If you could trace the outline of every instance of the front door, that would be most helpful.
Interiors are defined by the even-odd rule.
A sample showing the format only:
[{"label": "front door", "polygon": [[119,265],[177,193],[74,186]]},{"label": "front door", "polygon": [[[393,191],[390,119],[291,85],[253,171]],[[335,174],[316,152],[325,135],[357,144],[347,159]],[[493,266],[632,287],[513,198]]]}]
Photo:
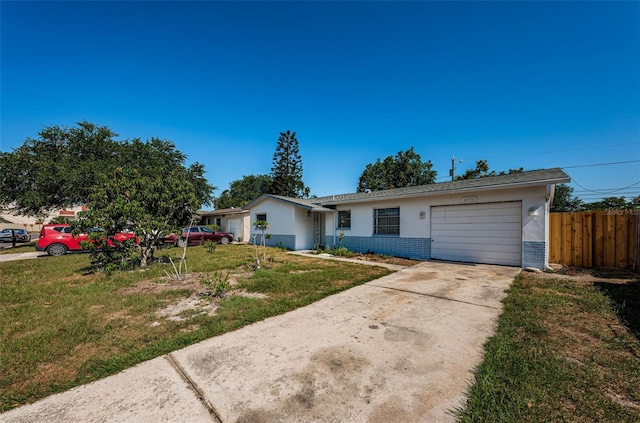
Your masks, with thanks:
[{"label": "front door", "polygon": [[319,213],[313,212],[314,220],[314,249],[322,248],[326,248],[326,240],[325,236],[326,232],[325,213]]}]

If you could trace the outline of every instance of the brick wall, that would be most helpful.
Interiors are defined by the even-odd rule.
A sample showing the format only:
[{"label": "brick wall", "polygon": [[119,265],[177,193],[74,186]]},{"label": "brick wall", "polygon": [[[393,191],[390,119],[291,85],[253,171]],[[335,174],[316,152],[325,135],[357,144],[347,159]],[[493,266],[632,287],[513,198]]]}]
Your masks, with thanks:
[{"label": "brick wall", "polygon": [[531,267],[536,268],[544,270],[545,264],[545,255],[546,243],[543,241],[522,241],[522,268]]},{"label": "brick wall", "polygon": [[430,250],[431,242],[430,238],[416,238],[394,237],[383,236],[363,237],[345,236],[341,244],[349,250],[363,253],[368,252],[406,258],[426,260],[430,258]]}]

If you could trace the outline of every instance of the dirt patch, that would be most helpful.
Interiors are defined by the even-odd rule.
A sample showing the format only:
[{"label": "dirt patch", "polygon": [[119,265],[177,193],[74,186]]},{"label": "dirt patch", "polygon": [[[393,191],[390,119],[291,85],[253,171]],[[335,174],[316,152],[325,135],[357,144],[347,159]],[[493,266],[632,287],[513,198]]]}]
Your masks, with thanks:
[{"label": "dirt patch", "polygon": [[37,369],[34,377],[12,385],[12,389],[27,390],[31,387],[43,384],[62,383],[66,383],[77,378],[79,366],[75,363],[82,363],[99,352],[98,348],[94,345],[90,343],[82,343],[75,346],[69,355],[58,360],[54,361],[44,362],[37,365]]},{"label": "dirt patch", "polygon": [[377,262],[396,265],[409,267],[420,263],[420,261],[402,258],[382,255],[376,254],[365,254],[361,255],[355,256],[351,258],[358,260]]},{"label": "dirt patch", "polygon": [[[186,275],[181,279],[177,279],[168,277],[164,277],[156,280],[147,280],[141,281],[131,286],[120,289],[119,292],[124,295],[147,294],[156,294],[174,290],[187,290],[195,292],[205,291],[205,288],[201,281],[206,275],[200,272],[194,272]],[[253,275],[252,271],[251,272],[237,273],[229,274],[229,284],[236,287],[243,279],[247,279]]]},{"label": "dirt patch", "polygon": [[[156,312],[156,316],[160,318],[164,318],[171,321],[184,321],[196,315],[200,315],[205,314],[210,316],[215,314],[215,312],[218,306],[217,302],[195,296],[190,296],[189,298],[183,299],[176,303],[169,304]],[[155,321],[152,325],[156,323]]]},{"label": "dirt patch", "polygon": [[553,272],[535,273],[535,277],[575,281],[579,282],[583,282],[588,284],[597,281],[601,281],[605,280],[610,283],[625,283],[633,281],[640,281],[640,273],[629,270],[610,268],[593,268],[589,269],[551,264]]},{"label": "dirt patch", "polygon": [[[134,295],[139,294],[146,295],[157,294],[173,290],[190,290],[193,294],[176,302],[170,303],[155,313],[158,318],[173,321],[183,321],[199,315],[213,316],[218,308],[220,298],[212,297],[201,281],[206,274],[194,271],[178,281],[174,278],[166,277],[156,280],[149,280],[141,281],[131,286],[121,289],[120,293],[124,295]],[[233,289],[223,294],[223,297],[238,296],[257,298],[267,298],[265,294],[248,292],[244,289]],[[241,280],[246,279],[252,276],[252,272],[229,274],[229,285],[233,287],[238,286]],[[161,322],[155,321],[150,324],[157,327]]]},{"label": "dirt patch", "polygon": [[124,295],[132,295],[141,294],[145,295],[162,293],[167,291],[176,290],[186,290],[195,291],[202,290],[203,286],[200,281],[201,275],[197,278],[190,274],[185,280],[174,280],[166,278],[159,280],[149,280],[141,281],[131,286],[120,289],[119,292]]}]

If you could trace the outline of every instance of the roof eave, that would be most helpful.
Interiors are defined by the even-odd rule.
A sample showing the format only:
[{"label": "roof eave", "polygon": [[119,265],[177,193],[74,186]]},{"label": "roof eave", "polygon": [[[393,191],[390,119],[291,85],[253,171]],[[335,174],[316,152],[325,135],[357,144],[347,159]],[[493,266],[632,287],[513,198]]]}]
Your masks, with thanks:
[{"label": "roof eave", "polygon": [[259,197],[250,203],[243,207],[244,210],[248,210],[260,203],[268,198],[276,201],[280,201],[293,206],[303,208],[303,209],[318,212],[335,212],[335,210],[323,207],[319,205],[313,204],[305,204],[298,202],[289,200],[286,198],[276,196],[268,194],[264,194]]},{"label": "roof eave", "polygon": [[387,200],[411,198],[426,196],[432,196],[475,191],[486,191],[519,188],[524,188],[534,186],[545,186],[553,184],[566,183],[571,181],[570,177],[564,178],[557,178],[542,180],[491,185],[476,187],[472,187],[454,188],[414,193],[398,194],[393,194],[386,196],[372,196],[355,199],[335,200],[320,203],[323,205],[336,205],[350,203],[357,203]]}]

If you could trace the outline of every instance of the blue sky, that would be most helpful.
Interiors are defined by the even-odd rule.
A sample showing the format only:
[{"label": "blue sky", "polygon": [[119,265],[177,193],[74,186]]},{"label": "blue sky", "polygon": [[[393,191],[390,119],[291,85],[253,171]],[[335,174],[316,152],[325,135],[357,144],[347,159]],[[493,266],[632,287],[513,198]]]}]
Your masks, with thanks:
[{"label": "blue sky", "polygon": [[210,182],[218,187],[217,194],[244,175],[269,173],[279,132],[289,130],[298,132],[305,182],[316,196],[354,192],[365,165],[413,146],[423,159],[432,161],[440,181],[447,181],[452,156],[457,157],[457,174],[475,166],[475,160],[488,159],[491,169],[564,167],[574,180],[575,193],[588,202],[605,196],[640,195],[640,2],[21,2],[1,1],[0,151],[10,151],[48,125],[71,126],[83,120],[110,127],[121,139],[158,137],[171,140],[193,161],[204,162]]}]

